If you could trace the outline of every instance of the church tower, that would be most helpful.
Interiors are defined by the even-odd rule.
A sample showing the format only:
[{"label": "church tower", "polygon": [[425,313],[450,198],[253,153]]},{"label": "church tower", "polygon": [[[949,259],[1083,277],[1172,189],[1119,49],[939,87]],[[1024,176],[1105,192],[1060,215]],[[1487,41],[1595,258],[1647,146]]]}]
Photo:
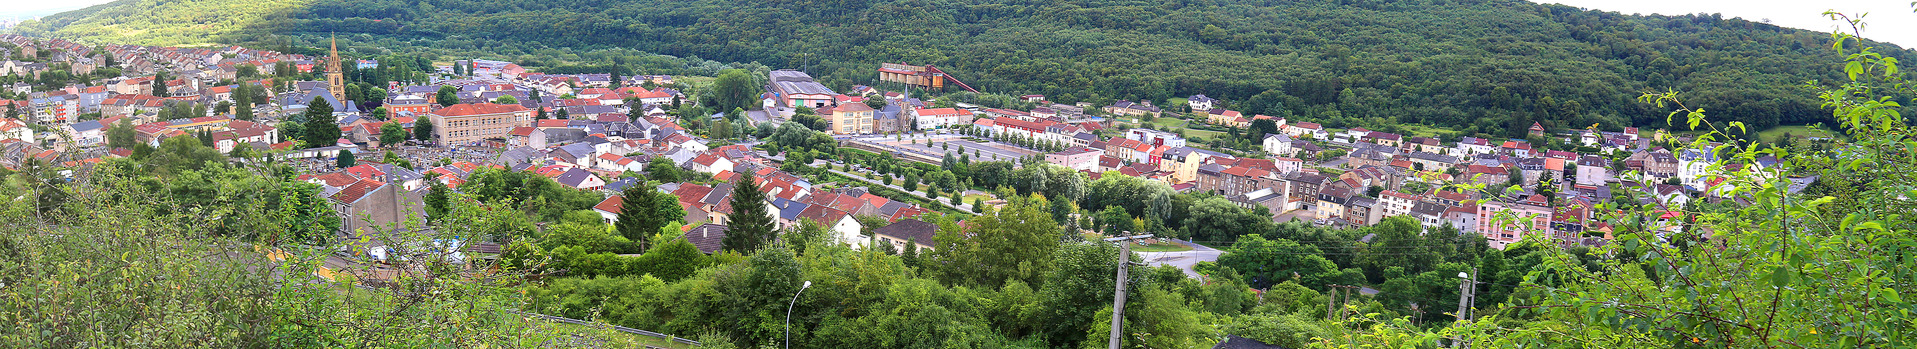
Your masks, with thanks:
[{"label": "church tower", "polygon": [[326,69],[327,75],[328,89],[335,99],[344,104],[346,100],[343,78],[343,71],[341,65],[340,57],[337,48],[337,40],[335,38],[331,40],[331,55],[328,59]]}]

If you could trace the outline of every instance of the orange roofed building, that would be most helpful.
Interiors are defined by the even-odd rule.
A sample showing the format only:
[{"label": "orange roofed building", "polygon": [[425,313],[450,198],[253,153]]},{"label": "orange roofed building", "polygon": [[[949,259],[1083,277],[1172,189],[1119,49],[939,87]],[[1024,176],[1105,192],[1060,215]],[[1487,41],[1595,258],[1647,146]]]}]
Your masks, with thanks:
[{"label": "orange roofed building", "polygon": [[519,105],[507,105],[487,103],[478,104],[458,104],[430,112],[436,135],[440,141],[449,144],[453,144],[486,139],[504,139],[516,127],[528,126],[533,116],[532,110]]}]

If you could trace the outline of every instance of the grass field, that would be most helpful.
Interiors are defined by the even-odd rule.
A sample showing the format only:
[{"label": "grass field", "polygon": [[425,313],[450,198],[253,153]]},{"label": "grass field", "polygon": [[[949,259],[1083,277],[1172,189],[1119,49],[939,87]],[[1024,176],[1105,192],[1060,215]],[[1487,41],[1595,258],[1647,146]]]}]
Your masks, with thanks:
[{"label": "grass field", "polygon": [[1193,129],[1185,129],[1185,134],[1188,139],[1195,138],[1203,138],[1208,139],[1215,138],[1224,133],[1224,132],[1213,131]]},{"label": "grass field", "polygon": [[1168,117],[1159,117],[1150,121],[1154,124],[1165,127],[1184,127],[1188,122],[1187,120]]},{"label": "grass field", "polygon": [[1781,126],[1758,132],[1757,137],[1764,142],[1775,142],[1786,133],[1788,133],[1797,138],[1814,137],[1832,137],[1831,133],[1825,130],[1814,129],[1808,126]]},{"label": "grass field", "polygon": [[697,76],[674,76],[675,83],[678,83],[693,86],[699,91],[705,91],[708,86],[709,88],[716,79],[715,77]]}]

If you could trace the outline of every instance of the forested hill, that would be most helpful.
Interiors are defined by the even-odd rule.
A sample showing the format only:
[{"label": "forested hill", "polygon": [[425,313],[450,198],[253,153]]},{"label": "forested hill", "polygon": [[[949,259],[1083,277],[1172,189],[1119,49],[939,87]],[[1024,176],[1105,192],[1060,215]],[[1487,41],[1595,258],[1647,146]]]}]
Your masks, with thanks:
[{"label": "forested hill", "polygon": [[[1512,134],[1538,120],[1553,128],[1663,124],[1666,113],[1634,100],[1645,91],[1675,89],[1722,117],[1750,122],[1754,128],[1821,121],[1829,115],[1805,92],[1806,82],[1836,80],[1829,34],[1716,16],[1636,16],[1509,0],[1314,1],[1100,0],[357,0],[126,0],[23,25],[23,33],[154,44],[312,42],[333,32],[353,46],[504,56],[563,55],[615,47],[671,55],[797,68],[808,60],[812,71],[836,87],[872,82],[877,62],[931,63],[988,92],[1047,94],[1060,101],[1165,100],[1200,93],[1225,99],[1246,112],[1296,116],[1338,127],[1418,122],[1492,134]],[[1880,43],[1908,62],[1912,52]]]}]

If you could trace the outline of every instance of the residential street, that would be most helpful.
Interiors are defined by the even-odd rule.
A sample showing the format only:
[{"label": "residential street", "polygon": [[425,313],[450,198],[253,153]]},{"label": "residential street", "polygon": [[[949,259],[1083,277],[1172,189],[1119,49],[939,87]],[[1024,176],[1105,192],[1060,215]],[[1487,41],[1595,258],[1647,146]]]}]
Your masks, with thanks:
[{"label": "residential street", "polygon": [[1177,252],[1134,252],[1142,257],[1146,264],[1155,266],[1160,265],[1172,265],[1184,270],[1188,277],[1201,278],[1193,269],[1196,263],[1203,261],[1217,261],[1224,251],[1184,241],[1172,239],[1174,241],[1194,248],[1194,250]]}]

